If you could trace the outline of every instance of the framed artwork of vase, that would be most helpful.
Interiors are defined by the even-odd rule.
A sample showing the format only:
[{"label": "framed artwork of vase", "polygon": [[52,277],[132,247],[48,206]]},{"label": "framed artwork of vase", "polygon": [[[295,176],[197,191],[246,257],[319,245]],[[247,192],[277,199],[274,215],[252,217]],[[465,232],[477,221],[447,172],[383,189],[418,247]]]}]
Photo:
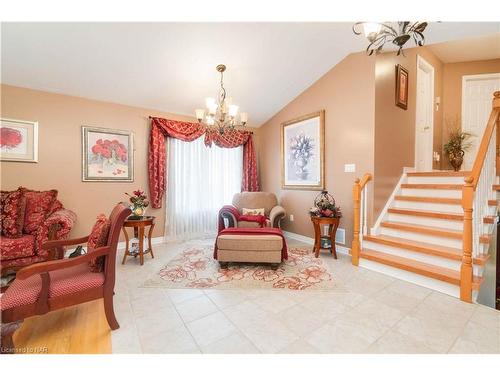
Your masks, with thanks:
[{"label": "framed artwork of vase", "polygon": [[396,67],[396,80],[395,101],[397,106],[407,111],[408,103],[408,84],[409,74],[408,70],[399,64]]},{"label": "framed artwork of vase", "polygon": [[38,162],[38,123],[36,122],[11,119],[2,118],[0,121],[0,160],[3,161],[26,162]]},{"label": "framed artwork of vase", "polygon": [[134,148],[133,133],[129,131],[82,126],[82,181],[124,182],[132,182],[134,179]]},{"label": "framed artwork of vase", "polygon": [[315,190],[323,190],[325,185],[324,180],[324,145],[325,111],[322,110],[285,122],[281,124],[281,167],[282,189]]}]

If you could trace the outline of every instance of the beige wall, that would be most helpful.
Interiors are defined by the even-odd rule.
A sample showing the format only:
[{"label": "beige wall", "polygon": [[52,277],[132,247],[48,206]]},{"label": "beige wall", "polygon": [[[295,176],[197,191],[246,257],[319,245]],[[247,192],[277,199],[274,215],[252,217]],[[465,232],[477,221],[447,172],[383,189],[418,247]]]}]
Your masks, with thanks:
[{"label": "beige wall", "polygon": [[[339,226],[346,229],[346,245],[350,246],[352,238],[352,188],[354,179],[368,172],[373,172],[374,102],[375,87],[374,76],[375,59],[361,53],[348,56],[279,112],[259,129],[261,178],[263,191],[275,192],[287,212],[287,217],[282,225],[284,230],[307,236],[313,238],[313,231],[308,212],[318,191],[281,190],[280,123],[319,110],[325,109],[325,168],[326,188],[334,197],[345,213]],[[345,163],[356,163],[356,173],[344,173]],[[294,222],[290,222],[289,213],[294,215]]]},{"label": "beige wall", "polygon": [[[442,97],[442,80],[443,64],[430,50],[424,47],[406,49],[404,52],[405,56],[397,56],[395,52],[378,55],[376,60],[375,77],[376,82],[375,97],[375,169],[374,192],[374,218],[378,216],[392,192],[403,172],[403,167],[414,167],[415,145],[416,88],[417,56],[418,54],[434,67],[434,97]],[[408,108],[405,110],[395,105],[395,67],[398,63],[409,71]],[[440,111],[434,111],[434,135],[433,147],[435,151],[441,152],[442,117]],[[440,165],[434,162],[434,168],[439,169]]]},{"label": "beige wall", "polygon": [[[54,188],[59,191],[59,198],[64,205],[78,214],[78,221],[71,235],[82,236],[88,233],[98,213],[108,213],[117,202],[126,200],[125,192],[130,192],[138,188],[144,189],[149,196],[147,174],[147,150],[149,131],[149,115],[193,122],[193,118],[141,108],[127,106],[32,90],[10,86],[1,85],[1,117],[34,121],[39,122],[39,163],[0,162],[1,172],[1,190],[14,189],[21,185],[33,189],[49,189]],[[134,183],[112,182],[81,182],[81,125],[83,125],[134,131],[135,137],[135,179]],[[164,209],[148,209],[148,214],[158,217],[154,236],[162,236],[164,231]]]},{"label": "beige wall", "polygon": [[[465,75],[470,75],[494,73],[500,73],[500,59],[494,59],[492,60],[474,61],[470,62],[452,63],[444,64],[443,75],[443,98],[442,102],[443,114],[443,144],[448,140],[448,129],[447,122],[455,120],[460,121],[461,117],[462,103],[462,77]],[[442,167],[445,169],[451,169],[451,167],[445,159]]]}]

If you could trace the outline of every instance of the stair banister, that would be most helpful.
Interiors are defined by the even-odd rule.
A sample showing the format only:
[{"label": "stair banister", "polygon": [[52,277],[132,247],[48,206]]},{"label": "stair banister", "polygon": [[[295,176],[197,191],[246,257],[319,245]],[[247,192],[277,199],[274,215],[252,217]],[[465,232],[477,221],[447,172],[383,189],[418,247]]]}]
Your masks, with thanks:
[{"label": "stair banister", "polygon": [[358,177],[355,181],[353,188],[354,223],[353,232],[353,239],[351,247],[352,264],[358,266],[359,264],[359,255],[361,243],[363,235],[367,234],[367,184],[372,178],[372,174],[366,173],[361,180]]},{"label": "stair banister", "polygon": [[464,179],[465,183],[462,188],[462,206],[464,214],[463,225],[463,248],[460,281],[460,299],[467,302],[472,302],[473,262],[473,257],[480,255],[481,251],[480,241],[482,222],[487,210],[487,205],[488,199],[492,197],[493,192],[492,189],[496,176],[497,137],[496,137],[500,108],[500,92],[496,91],[494,94],[491,113],[478,150],[472,169],[471,174]]}]

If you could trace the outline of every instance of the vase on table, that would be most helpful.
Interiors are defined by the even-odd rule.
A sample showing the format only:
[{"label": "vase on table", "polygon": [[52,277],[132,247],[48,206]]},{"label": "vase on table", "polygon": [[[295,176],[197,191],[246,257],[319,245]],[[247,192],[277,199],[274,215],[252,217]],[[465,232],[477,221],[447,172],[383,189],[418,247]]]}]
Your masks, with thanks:
[{"label": "vase on table", "polygon": [[134,217],[141,218],[145,216],[146,208],[146,207],[139,205],[131,205],[130,208],[132,212],[132,216]]}]

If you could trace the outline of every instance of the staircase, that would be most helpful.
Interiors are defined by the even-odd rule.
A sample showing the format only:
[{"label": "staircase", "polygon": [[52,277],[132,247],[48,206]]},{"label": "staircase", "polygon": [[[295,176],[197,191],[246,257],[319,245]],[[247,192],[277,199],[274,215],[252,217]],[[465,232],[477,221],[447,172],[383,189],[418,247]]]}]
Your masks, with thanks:
[{"label": "staircase", "polygon": [[[360,266],[388,274],[392,276],[458,297],[460,293],[460,271],[462,263],[463,233],[464,214],[462,207],[462,189],[464,182],[464,177],[469,176],[471,172],[435,172],[413,172],[405,174],[371,233],[363,236],[359,258]],[[483,218],[480,242],[483,250],[473,257],[473,272],[472,289],[477,292],[481,283],[484,266],[489,257],[487,252],[497,213],[497,201],[491,198],[487,213]],[[494,186],[490,186],[492,198],[496,194]]]},{"label": "staircase", "polygon": [[495,92],[493,106],[472,170],[459,172],[445,171],[413,172],[404,173],[394,191],[373,227],[368,231],[367,214],[367,189],[372,177],[369,173],[360,180],[356,180],[353,189],[354,217],[353,238],[351,252],[353,265],[368,268],[454,296],[468,302],[475,301],[482,282],[484,267],[490,256],[489,249],[493,231],[497,221],[500,162],[500,139],[496,137],[500,130],[499,122],[500,112],[500,92]]}]

